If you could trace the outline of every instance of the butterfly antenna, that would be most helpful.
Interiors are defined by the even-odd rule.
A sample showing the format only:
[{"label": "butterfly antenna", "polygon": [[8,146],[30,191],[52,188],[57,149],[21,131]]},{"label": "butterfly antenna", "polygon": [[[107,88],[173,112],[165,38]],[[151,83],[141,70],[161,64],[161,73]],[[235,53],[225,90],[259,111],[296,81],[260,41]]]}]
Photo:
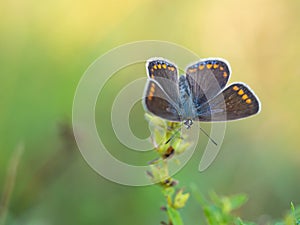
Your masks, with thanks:
[{"label": "butterfly antenna", "polygon": [[167,144],[173,139],[175,135],[177,135],[181,128],[180,126],[175,132],[176,133],[173,133],[171,137],[164,143]]},{"label": "butterfly antenna", "polygon": [[200,130],[208,137],[211,142],[217,146],[217,144],[209,135],[205,130],[200,127]]},{"label": "butterfly antenna", "polygon": [[[217,146],[218,145],[217,142],[212,139],[209,135],[203,128],[199,127],[202,132],[206,135],[213,144]],[[181,128],[180,126],[165,143],[166,144],[168,144],[175,136],[176,135],[177,135]]]}]

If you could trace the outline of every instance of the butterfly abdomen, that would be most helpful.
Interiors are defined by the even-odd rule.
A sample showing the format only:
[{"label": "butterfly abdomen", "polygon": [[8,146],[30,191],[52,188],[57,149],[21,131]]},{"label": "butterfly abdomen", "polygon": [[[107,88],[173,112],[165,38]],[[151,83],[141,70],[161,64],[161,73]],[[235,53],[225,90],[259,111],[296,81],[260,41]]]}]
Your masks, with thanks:
[{"label": "butterfly abdomen", "polygon": [[192,119],[194,116],[195,115],[193,102],[191,96],[192,94],[188,83],[185,76],[183,75],[181,75],[179,79],[179,84],[178,82],[179,88],[180,100],[182,112],[182,115],[183,119]]}]

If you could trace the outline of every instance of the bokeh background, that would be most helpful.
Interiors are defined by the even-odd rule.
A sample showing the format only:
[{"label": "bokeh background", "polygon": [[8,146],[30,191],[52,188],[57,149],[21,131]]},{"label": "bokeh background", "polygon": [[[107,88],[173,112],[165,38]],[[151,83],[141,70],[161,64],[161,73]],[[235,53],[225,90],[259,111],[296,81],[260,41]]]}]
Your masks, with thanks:
[{"label": "bokeh background", "polygon": [[[220,154],[210,168],[203,173],[198,172],[198,163],[206,143],[199,143],[197,152],[187,166],[175,176],[189,192],[191,184],[195,184],[204,195],[213,190],[222,195],[244,193],[249,196],[249,202],[236,213],[247,220],[260,221],[271,221],[284,215],[292,202],[300,205],[300,152],[299,145],[300,121],[299,117],[300,103],[299,99],[300,69],[299,63],[300,47],[300,2],[296,0],[273,0],[179,1],[137,0],[117,1],[75,0],[33,1],[1,0],[0,5],[0,191],[7,208],[6,224],[157,224],[167,216],[159,209],[165,202],[158,186],[138,187],[121,186],[106,180],[94,172],[83,159],[74,142],[71,129],[72,103],[77,84],[87,67],[98,57],[113,48],[128,42],[153,39],[168,41],[185,46],[204,58],[214,56],[225,58],[230,62],[233,72],[231,81],[244,81],[254,89],[262,103],[262,111],[258,116],[237,122],[228,123],[226,135]],[[128,69],[111,79],[102,93],[102,101],[97,104],[96,116],[99,128],[103,131],[106,144],[112,146],[121,146],[114,135],[109,119],[101,123],[101,118],[109,118],[111,105],[114,97],[123,86],[137,76],[143,76],[144,65],[138,65],[136,69]],[[185,224],[204,224],[199,204],[192,196],[182,213]],[[137,104],[132,111],[131,122],[133,132],[138,136],[145,137],[149,134],[141,105]],[[139,157],[128,150],[129,154],[123,154],[124,160],[139,164]],[[16,159],[19,159],[16,178],[13,171]],[[18,149],[23,149],[23,154],[17,158]]]}]

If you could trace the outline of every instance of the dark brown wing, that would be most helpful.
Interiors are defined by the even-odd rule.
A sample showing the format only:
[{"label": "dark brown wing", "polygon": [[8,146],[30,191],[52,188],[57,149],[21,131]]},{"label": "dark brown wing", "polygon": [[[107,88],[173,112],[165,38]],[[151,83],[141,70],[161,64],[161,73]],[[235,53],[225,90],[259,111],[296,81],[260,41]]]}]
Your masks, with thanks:
[{"label": "dark brown wing", "polygon": [[224,88],[228,81],[231,73],[229,63],[222,59],[215,59],[204,59],[190,66],[186,70],[186,76],[190,86],[193,96],[193,101],[196,107],[208,101],[217,95]]},{"label": "dark brown wing", "polygon": [[235,120],[240,119],[257,114],[260,110],[260,102],[252,90],[246,85],[242,83],[233,83],[222,92],[214,98],[208,102],[200,106],[197,110],[198,117],[199,118],[195,120],[204,121],[220,121]]},{"label": "dark brown wing", "polygon": [[155,80],[149,79],[146,85],[146,87],[143,101],[145,109],[155,115],[167,120],[176,121],[181,121],[180,117],[179,108],[178,104],[175,103]]},{"label": "dark brown wing", "polygon": [[173,102],[178,103],[179,101],[178,80],[178,71],[176,66],[170,62],[162,58],[152,58],[147,61],[146,66],[148,77],[149,78],[156,81]]}]

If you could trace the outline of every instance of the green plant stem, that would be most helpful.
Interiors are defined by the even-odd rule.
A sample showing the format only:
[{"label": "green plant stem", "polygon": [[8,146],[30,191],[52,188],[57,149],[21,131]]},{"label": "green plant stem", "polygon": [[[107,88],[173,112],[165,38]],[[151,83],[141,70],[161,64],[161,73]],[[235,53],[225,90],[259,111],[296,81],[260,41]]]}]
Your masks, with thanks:
[{"label": "green plant stem", "polygon": [[162,192],[166,200],[166,204],[162,208],[167,214],[168,218],[168,222],[161,221],[161,224],[168,225],[183,225],[183,223],[179,211],[179,209],[184,207],[189,196],[189,193],[183,194],[183,189],[175,189],[175,186],[179,183],[171,177],[169,173],[169,165],[168,165],[170,157],[176,157],[176,154],[180,154],[184,152],[186,147],[186,143],[184,146],[184,139],[179,138],[181,134],[180,129],[181,124],[174,122],[167,122],[156,117],[152,117],[148,115],[145,116],[149,121],[153,128],[152,139],[153,144],[157,153],[159,154],[159,158],[151,162],[152,170],[149,174],[154,182],[159,184],[162,188]]},{"label": "green plant stem", "polygon": [[4,225],[5,223],[7,214],[12,193],[15,185],[15,181],[16,179],[18,166],[24,149],[23,144],[19,144],[19,146],[15,149],[8,166],[6,179],[4,184],[4,188],[1,199],[0,206],[0,225]]}]

